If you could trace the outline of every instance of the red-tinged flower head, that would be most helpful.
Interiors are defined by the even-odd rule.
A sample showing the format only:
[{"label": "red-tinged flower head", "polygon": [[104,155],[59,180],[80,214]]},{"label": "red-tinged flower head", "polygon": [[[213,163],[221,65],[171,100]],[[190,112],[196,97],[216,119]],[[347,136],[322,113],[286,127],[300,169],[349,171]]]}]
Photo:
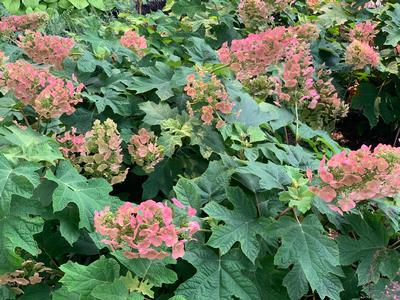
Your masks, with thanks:
[{"label": "red-tinged flower head", "polygon": [[379,145],[372,152],[371,147],[363,145],[360,149],[348,152],[344,151],[338,154],[333,155],[327,163],[324,157],[320,163],[319,174],[322,183],[318,186],[313,186],[309,189],[322,199],[330,203],[331,207],[337,208],[336,211],[345,212],[355,208],[359,202],[374,199],[389,197],[393,197],[400,193],[400,172],[400,148],[393,147],[388,145]]},{"label": "red-tinged flower head", "polygon": [[317,9],[320,4],[321,0],[306,0],[306,3],[309,8],[313,10]]},{"label": "red-tinged flower head", "polygon": [[121,45],[132,50],[134,52],[140,57],[144,56],[144,52],[143,50],[147,48],[147,42],[144,36],[140,36],[137,32],[132,30],[127,30],[121,38],[120,41]]},{"label": "red-tinged flower head", "polygon": [[178,199],[174,198],[171,199],[171,200],[176,207],[181,208],[181,209],[185,207]]},{"label": "red-tinged flower head", "polygon": [[354,28],[350,30],[349,35],[350,42],[351,41],[356,40],[372,45],[377,32],[376,31],[376,24],[375,24],[370,21],[360,23],[356,24]]},{"label": "red-tinged flower head", "polygon": [[57,36],[45,35],[39,32],[27,31],[23,35],[19,36],[19,40],[17,44],[20,48],[24,50],[27,55],[35,62],[41,64],[47,64],[52,65],[58,69],[62,69],[62,63],[66,57],[68,57],[75,43],[72,38],[65,38]]},{"label": "red-tinged flower head", "polygon": [[187,79],[187,83],[184,90],[191,99],[187,103],[188,114],[193,117],[196,113],[200,115],[200,119],[207,125],[211,125],[218,117],[217,128],[221,127],[225,123],[219,118],[220,113],[226,115],[232,112],[234,104],[230,99],[224,86],[220,80],[215,75],[211,75],[198,67],[197,76],[194,74],[189,75]]},{"label": "red-tinged flower head", "polygon": [[173,210],[165,204],[151,200],[147,200],[136,206],[131,203],[125,203],[114,213],[107,208],[102,212],[95,212],[94,221],[95,230],[107,238],[104,243],[110,246],[112,250],[121,249],[124,251],[124,256],[130,259],[136,258],[157,259],[162,259],[166,257],[171,256],[176,259],[184,256],[184,245],[200,228],[199,224],[194,221],[188,221],[190,216],[183,217],[182,215],[174,220]]},{"label": "red-tinged flower head", "polygon": [[362,69],[366,66],[371,65],[369,66],[375,67],[379,64],[380,60],[379,54],[367,43],[357,40],[352,41],[346,50],[345,61],[348,64],[352,65],[354,69]]},{"label": "red-tinged flower head", "polygon": [[18,16],[16,15],[2,17],[0,21],[0,35],[11,35],[17,32],[21,32],[28,29],[31,30],[35,30],[39,29],[42,25],[46,23],[48,19],[48,14],[40,12],[35,12],[37,13],[32,13]]},{"label": "red-tinged flower head", "polygon": [[156,165],[164,159],[164,150],[162,146],[157,144],[157,138],[153,132],[148,131],[144,128],[141,128],[137,134],[132,136],[130,142],[128,146],[128,151],[131,156],[131,161],[139,166],[141,166],[146,173],[153,172]]},{"label": "red-tinged flower head", "polygon": [[309,182],[311,182],[313,177],[313,173],[311,169],[307,168],[306,173],[307,178]]},{"label": "red-tinged flower head", "polygon": [[15,97],[26,105],[31,105],[40,116],[46,119],[50,119],[60,117],[63,113],[70,115],[75,111],[75,105],[83,101],[79,92],[72,82],[57,77],[51,74],[48,70],[36,67],[22,60],[19,60],[14,63],[10,63],[5,65],[2,77],[7,88],[13,93]]},{"label": "red-tinged flower head", "polygon": [[72,128],[71,132],[65,132],[63,136],[57,139],[61,144],[61,149],[65,157],[69,159],[79,171],[90,177],[103,177],[112,184],[116,184],[124,181],[129,170],[122,167],[123,155],[121,145],[121,139],[116,124],[110,118],[102,123],[98,120],[95,121],[91,130],[84,135],[76,135],[76,129]]}]

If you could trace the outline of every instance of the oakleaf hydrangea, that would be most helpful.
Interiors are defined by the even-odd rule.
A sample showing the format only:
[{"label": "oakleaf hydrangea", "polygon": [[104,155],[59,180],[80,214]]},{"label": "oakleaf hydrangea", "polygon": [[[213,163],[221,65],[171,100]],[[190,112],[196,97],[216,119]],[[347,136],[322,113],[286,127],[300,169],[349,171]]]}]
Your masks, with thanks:
[{"label": "oakleaf hydrangea", "polygon": [[246,27],[250,29],[256,30],[264,28],[270,23],[274,22],[274,15],[281,12],[291,5],[295,1],[289,0],[241,0],[239,4],[238,11],[241,18]]},{"label": "oakleaf hydrangea", "polygon": [[63,60],[68,57],[73,47],[75,42],[72,38],[65,38],[57,36],[49,35],[45,35],[39,32],[26,31],[24,35],[20,35],[17,44],[19,48],[23,49],[28,56],[36,63],[54,65],[57,69],[61,69]]},{"label": "oakleaf hydrangea", "polygon": [[[302,119],[314,127],[332,127],[331,122],[347,115],[348,107],[340,101],[331,79],[327,79],[328,72],[315,69],[310,47],[310,42],[319,36],[319,29],[312,23],[291,27],[276,27],[257,34],[251,34],[245,39],[232,41],[231,48],[224,44],[218,52],[221,62],[229,65],[239,79],[254,97],[265,96],[273,100],[275,104],[279,106],[283,105],[299,111]],[[265,92],[260,91],[262,87],[266,88]]]},{"label": "oakleaf hydrangea", "polygon": [[65,133],[63,137],[57,139],[62,145],[61,149],[65,157],[69,159],[79,171],[90,177],[103,177],[112,184],[123,182],[125,180],[128,170],[122,167],[123,156],[121,146],[121,139],[115,123],[110,118],[102,123],[98,120],[95,121],[91,130],[84,135],[77,135],[74,127],[71,131]]},{"label": "oakleaf hydrangea", "polygon": [[132,30],[127,30],[121,38],[120,41],[121,45],[125,47],[130,49],[140,57],[144,56],[144,52],[143,50],[147,48],[147,44],[146,40],[144,36],[140,36],[137,32]]},{"label": "oakleaf hydrangea", "polygon": [[136,164],[142,167],[145,172],[148,173],[153,172],[155,167],[159,162],[163,160],[164,156],[164,150],[162,146],[157,144],[157,138],[152,131],[148,131],[144,128],[141,128],[137,134],[132,136],[130,142],[128,146],[128,150],[131,157],[132,163]]},{"label": "oakleaf hydrangea", "polygon": [[75,82],[62,79],[51,74],[47,69],[36,67],[23,60],[19,60],[14,63],[10,63],[3,65],[0,74],[0,83],[6,86],[9,91],[13,92],[14,96],[26,105],[31,105],[40,116],[46,119],[56,118],[65,113],[69,115],[75,111],[75,105],[83,101],[80,94],[85,85],[82,84],[76,85]]},{"label": "oakleaf hydrangea", "polygon": [[358,150],[348,152],[346,151],[336,154],[328,161],[324,158],[321,160],[318,172],[321,183],[317,186],[310,187],[311,191],[328,203],[331,209],[341,213],[348,211],[355,207],[360,202],[372,199],[377,199],[396,196],[400,191],[400,148],[380,144],[371,152],[371,148],[364,145]]},{"label": "oakleaf hydrangea", "polygon": [[362,69],[367,66],[377,67],[380,61],[380,57],[378,52],[373,48],[374,44],[374,40],[376,35],[376,24],[374,24],[370,21],[360,23],[356,24],[354,28],[349,31],[349,37],[350,43],[346,49],[345,58],[345,62],[351,65],[355,69]]},{"label": "oakleaf hydrangea", "polygon": [[378,53],[368,43],[362,42],[358,40],[353,40],[349,45],[346,50],[345,58],[345,62],[350,65],[352,65],[354,69],[362,69],[367,66],[376,67],[380,61],[380,57]]},{"label": "oakleaf hydrangea", "polygon": [[187,76],[187,83],[184,90],[190,99],[187,103],[187,110],[192,118],[196,112],[200,113],[200,118],[205,125],[210,125],[216,120],[216,127],[218,128],[224,125],[224,120],[222,119],[220,114],[226,115],[231,113],[234,106],[234,104],[230,99],[222,82],[214,75],[210,75],[200,69],[196,74],[191,74]]},{"label": "oakleaf hydrangea", "polygon": [[43,279],[43,273],[51,273],[52,269],[45,267],[43,263],[39,262],[36,262],[32,260],[27,260],[22,263],[21,268],[16,270],[12,272],[5,273],[0,276],[0,285],[6,285],[10,287],[18,296],[23,293],[21,286],[33,285],[41,283]]},{"label": "oakleaf hydrangea", "polygon": [[167,204],[150,200],[145,201],[138,205],[128,202],[119,207],[116,212],[112,212],[108,206],[102,212],[96,212],[94,218],[94,226],[96,231],[107,238],[101,241],[110,246],[112,250],[124,250],[123,255],[129,259],[142,258],[154,260],[155,259],[162,259],[171,256],[175,259],[182,257],[184,254],[184,244],[193,238],[193,236],[200,228],[199,224],[191,219],[196,214],[196,210],[190,206],[186,207],[178,199],[172,199],[176,207],[173,211]]},{"label": "oakleaf hydrangea", "polygon": [[18,16],[16,15],[9,16],[5,16],[0,19],[0,35],[8,35],[12,34],[16,32],[21,32],[28,29],[32,30],[36,30],[40,28],[48,19],[48,14],[41,12],[37,12]]}]

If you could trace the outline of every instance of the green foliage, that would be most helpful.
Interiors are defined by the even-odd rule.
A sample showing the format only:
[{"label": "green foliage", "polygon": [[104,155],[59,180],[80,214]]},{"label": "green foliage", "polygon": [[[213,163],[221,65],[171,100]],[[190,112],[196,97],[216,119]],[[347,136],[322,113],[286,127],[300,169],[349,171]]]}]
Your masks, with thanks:
[{"label": "green foliage", "polygon": [[[221,64],[217,51],[223,43],[242,38],[253,32],[242,24],[237,1],[223,0],[190,0],[168,1],[164,9],[144,15],[135,14],[136,2],[127,0],[0,0],[9,14],[20,14],[33,11],[47,11],[52,17],[44,33],[74,37],[75,47],[61,69],[35,64],[66,80],[75,77],[78,83],[83,83],[82,100],[71,114],[50,120],[39,119],[33,108],[19,100],[1,81],[0,94],[0,276],[20,269],[26,260],[35,260],[52,269],[39,284],[25,286],[17,284],[0,285],[0,299],[16,299],[15,286],[25,292],[17,299],[92,300],[142,300],[146,299],[199,300],[384,299],[387,285],[400,281],[399,225],[400,197],[367,200],[342,216],[330,209],[328,203],[315,196],[308,188],[320,179],[316,172],[323,156],[329,158],[345,149],[328,132],[299,121],[296,112],[252,96],[233,75],[230,66]],[[360,1],[321,1],[316,8],[309,8],[304,1],[295,1],[277,13],[271,26],[293,26],[311,22],[316,23],[320,31],[319,37],[310,44],[315,67],[328,69],[339,98],[351,104],[352,112],[360,111],[365,116],[353,121],[377,129],[384,123],[395,130],[400,120],[398,54],[394,48],[399,43],[400,5],[388,2],[378,9],[363,9]],[[159,260],[125,257],[123,249],[113,249],[101,241],[105,238],[94,230],[94,214],[109,206],[113,211],[126,201],[138,204],[150,198],[160,202],[173,197],[197,210],[192,218],[202,227],[185,246],[185,256],[177,260],[170,257]],[[103,121],[109,118],[116,122],[121,139],[120,149],[123,168],[128,170],[126,181],[112,186],[102,178],[86,178],[64,158],[59,138],[74,127],[77,135],[86,135],[96,119]],[[232,113],[218,115],[219,125],[203,123],[201,104],[192,114],[187,105],[191,98],[187,92],[188,75],[198,73],[199,69],[216,76],[221,81],[234,105]],[[344,62],[349,42],[348,33],[356,24],[368,20],[377,23],[378,36],[371,44],[382,59],[377,67],[354,70]],[[132,134],[137,134],[142,127],[155,133],[158,145],[164,149],[164,157],[149,174],[132,162],[128,149]],[[119,40],[126,30],[132,30],[146,39],[147,48],[143,57],[122,46]],[[3,37],[0,44],[10,63],[22,58],[34,64],[15,43],[14,38]],[[280,65],[272,73],[277,76],[286,66]],[[336,133],[345,133],[340,123]],[[141,1],[144,9],[150,1]],[[351,144],[359,141],[356,134]]]},{"label": "green foliage", "polygon": [[123,265],[131,272],[141,278],[148,281],[153,285],[159,288],[163,284],[171,284],[177,281],[177,274],[173,271],[165,266],[168,264],[176,264],[175,260],[172,259],[156,260],[140,259],[130,260],[123,256],[121,252],[116,252],[112,255]]},{"label": "green foliage", "polygon": [[309,190],[308,185],[308,179],[304,178],[302,174],[296,169],[291,167],[287,167],[288,173],[292,181],[292,186],[288,187],[288,191],[281,192],[279,196],[280,201],[288,202],[288,207],[295,207],[304,214],[311,209],[311,203],[314,198],[314,194]]},{"label": "green foliage", "polygon": [[1,0],[0,2],[4,5],[5,9],[10,13],[14,14],[21,13],[28,13],[42,11],[46,11],[51,14],[61,13],[67,9],[74,8],[78,10],[82,10],[88,8],[97,9],[101,11],[112,8],[115,4],[111,7],[110,5],[106,6],[106,2],[111,3],[116,1],[100,0]]},{"label": "green foliage", "polygon": [[35,187],[39,184],[39,175],[35,172],[41,167],[34,163],[22,163],[14,165],[9,161],[0,153],[0,175],[2,179],[0,186],[1,195],[0,210],[1,214],[8,214],[10,211],[10,207],[11,201],[13,196],[16,195],[27,198],[29,198],[33,195],[33,191]]},{"label": "green foliage", "polygon": [[386,26],[382,27],[382,31],[386,32],[388,34],[386,38],[385,44],[393,46],[393,47],[397,45],[400,41],[400,33],[399,29],[400,21],[400,5],[397,3],[393,5],[394,9],[390,11],[386,12],[386,14],[390,19],[385,21],[385,25]]},{"label": "green foliage", "polygon": [[21,159],[32,162],[48,162],[53,164],[58,160],[63,158],[63,157],[58,149],[58,145],[55,140],[37,133],[30,128],[22,129],[16,126],[6,127],[0,128],[0,152],[9,160],[15,162]]},{"label": "green foliage", "polygon": [[340,299],[339,293],[343,290],[342,284],[338,276],[342,276],[339,260],[339,250],[335,242],[331,240],[324,234],[324,229],[315,215],[308,215],[301,223],[287,217],[282,217],[275,225],[272,231],[273,234],[282,239],[282,244],[279,248],[274,258],[274,263],[280,267],[287,268],[293,264],[292,270],[284,277],[283,284],[288,288],[288,293],[291,299],[299,299],[308,292],[307,280],[310,285],[312,290],[316,290],[322,298],[327,297],[334,299]]},{"label": "green foliage", "polygon": [[354,240],[348,236],[342,236],[338,237],[338,243],[340,251],[340,262],[344,265],[348,265],[360,261],[356,272],[358,280],[358,285],[363,285],[372,282],[377,283],[380,278],[380,274],[392,280],[395,278],[397,273],[400,268],[400,256],[398,251],[389,248],[390,230],[385,225],[380,217],[368,214],[362,218],[356,215],[351,215],[346,218],[351,227],[359,238]]},{"label": "green foliage", "polygon": [[261,299],[258,291],[254,283],[241,272],[245,270],[251,265],[239,251],[233,251],[223,256],[218,256],[211,250],[200,245],[195,245],[197,246],[194,250],[187,253],[185,259],[196,268],[197,272],[194,276],[179,286],[175,294],[182,295],[189,299],[197,300],[210,299],[232,299],[232,296],[247,300]]},{"label": "green foliage", "polygon": [[203,209],[211,218],[218,220],[223,221],[225,225],[219,225],[213,228],[213,232],[207,244],[215,248],[220,249],[221,255],[227,254],[235,242],[240,242],[241,248],[244,254],[254,263],[259,254],[260,248],[260,244],[257,236],[262,236],[269,223],[267,219],[257,217],[257,210],[253,200],[249,197],[239,188],[229,188],[227,191],[227,197],[233,205],[233,210],[228,209],[215,202],[208,203]]},{"label": "green foliage", "polygon": [[45,176],[47,179],[57,184],[57,188],[53,191],[53,211],[58,212],[63,210],[73,203],[79,209],[79,228],[85,228],[90,231],[93,229],[93,220],[94,212],[101,210],[104,206],[112,204],[116,199],[110,196],[111,186],[103,179],[87,179],[78,173],[76,169],[68,162],[65,161],[60,163],[54,173],[52,171],[48,170]]},{"label": "green foliage", "polygon": [[13,211],[7,214],[3,213],[0,214],[0,239],[1,245],[0,254],[0,272],[2,273],[15,270],[22,261],[22,258],[15,252],[17,247],[35,256],[39,254],[40,250],[37,243],[34,238],[35,234],[40,233],[43,229],[43,219],[38,216],[32,216],[32,212],[26,209],[26,205],[24,202],[31,200],[25,198],[21,198],[12,202]]}]

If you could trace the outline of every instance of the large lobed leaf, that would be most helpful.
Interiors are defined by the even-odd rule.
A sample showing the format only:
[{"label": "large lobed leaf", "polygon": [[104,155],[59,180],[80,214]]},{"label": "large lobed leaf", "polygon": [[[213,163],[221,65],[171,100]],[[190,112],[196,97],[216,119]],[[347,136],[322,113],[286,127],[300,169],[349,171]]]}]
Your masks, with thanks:
[{"label": "large lobed leaf", "polygon": [[211,236],[207,243],[209,245],[220,250],[222,255],[226,254],[236,242],[240,242],[241,248],[244,254],[254,263],[260,251],[260,244],[257,235],[262,236],[269,224],[268,219],[257,217],[257,210],[253,200],[249,197],[239,188],[232,187],[227,189],[227,196],[229,200],[233,205],[233,211],[213,201],[207,204],[203,209],[210,217],[223,221],[225,225],[220,225],[214,228]]},{"label": "large lobed leaf", "polygon": [[35,172],[40,169],[40,165],[33,163],[20,163],[15,166],[10,162],[0,152],[0,215],[4,216],[10,214],[10,205],[13,195],[23,196],[21,197],[29,198],[32,196],[34,188],[40,184],[39,175]]},{"label": "large lobed leaf", "polygon": [[39,254],[40,251],[34,237],[34,235],[41,232],[43,228],[43,218],[36,216],[32,216],[33,211],[30,211],[29,206],[24,202],[29,201],[34,201],[31,199],[20,198],[12,200],[12,210],[7,214],[0,213],[0,275],[4,272],[15,270],[22,259],[14,252],[17,247],[22,249],[35,256]]},{"label": "large lobed leaf", "polygon": [[112,190],[111,185],[106,180],[98,178],[88,179],[78,173],[76,169],[72,166],[70,162],[62,161],[59,165],[54,173],[48,169],[45,176],[49,180],[54,182],[58,185],[53,194],[53,211],[58,212],[63,210],[73,203],[79,208],[79,228],[85,228],[91,231],[93,227],[93,220],[94,212],[97,211],[103,210],[105,206],[109,206],[118,201],[117,199],[109,195]]},{"label": "large lobed leaf", "polygon": [[308,288],[306,282],[308,281],[313,291],[316,290],[321,298],[328,297],[331,299],[340,299],[339,293],[344,289],[338,276],[342,276],[339,260],[339,251],[335,242],[324,235],[324,229],[315,215],[308,215],[301,223],[289,217],[283,217],[277,222],[272,230],[271,234],[282,239],[282,243],[275,256],[274,261],[276,265],[283,268],[287,268],[293,265],[292,269],[286,276],[284,280],[284,285],[288,288],[288,293],[291,299],[299,299],[308,292]]},{"label": "large lobed leaf", "polygon": [[249,267],[249,261],[238,251],[234,250],[223,256],[219,256],[209,248],[197,244],[193,250],[188,251],[183,258],[193,265],[197,270],[196,274],[191,278],[179,286],[175,293],[178,295],[182,295],[192,300],[207,300],[211,299],[226,300],[230,300],[234,297],[244,300],[256,300],[261,299],[255,284],[241,272]]},{"label": "large lobed leaf", "polygon": [[354,239],[346,235],[342,235],[338,237],[338,241],[340,253],[340,261],[342,265],[348,265],[359,262],[356,273],[358,278],[358,285],[363,285],[371,282],[378,283],[381,274],[393,280],[400,269],[400,256],[397,250],[388,248],[389,238],[389,231],[380,217],[365,213],[364,218],[358,215],[350,215],[346,218],[354,232],[358,235],[359,239]]}]

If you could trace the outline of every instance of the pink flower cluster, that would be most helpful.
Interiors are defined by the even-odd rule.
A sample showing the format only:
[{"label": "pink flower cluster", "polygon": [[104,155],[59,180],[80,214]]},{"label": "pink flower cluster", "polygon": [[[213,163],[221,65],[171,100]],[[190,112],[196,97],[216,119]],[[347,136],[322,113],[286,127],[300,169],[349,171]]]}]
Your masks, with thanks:
[{"label": "pink flower cluster", "polygon": [[355,207],[357,203],[367,200],[377,198],[393,197],[400,192],[400,148],[380,144],[371,152],[371,147],[363,146],[358,150],[348,152],[344,151],[335,155],[327,162],[325,158],[321,160],[318,172],[321,182],[320,186],[313,186],[309,189],[322,199],[329,203],[329,207],[333,210],[342,213],[350,210]]},{"label": "pink flower cluster", "polygon": [[24,292],[20,288],[20,286],[33,285],[40,283],[42,280],[41,273],[51,273],[52,269],[45,267],[43,263],[39,262],[36,262],[32,260],[27,260],[22,263],[21,268],[12,272],[7,273],[0,275],[0,285],[6,285],[10,286],[13,291],[18,295],[22,294]]},{"label": "pink flower cluster", "polygon": [[269,29],[257,34],[251,34],[246,38],[238,40],[233,40],[230,48],[225,42],[218,52],[219,57],[222,63],[229,65],[236,74],[237,79],[242,81],[265,73],[270,65],[278,64],[278,62],[290,60],[296,47],[305,48],[309,47],[304,45],[305,42],[318,38],[319,31],[316,25],[311,23],[307,23],[297,26],[286,28],[282,26]]},{"label": "pink flower cluster", "polygon": [[301,116],[312,128],[323,128],[329,131],[334,128],[335,122],[337,119],[346,117],[349,110],[348,104],[342,102],[338,96],[336,89],[332,83],[332,78],[328,77],[331,74],[329,70],[322,69],[317,72],[315,77],[313,87],[319,95],[318,102],[315,108],[310,111],[304,109],[300,111]]},{"label": "pink flower cluster", "polygon": [[[385,292],[384,294],[387,300],[400,300],[400,282],[398,281],[393,281],[385,287]],[[400,273],[397,274],[400,275]]]},{"label": "pink flower cluster", "polygon": [[362,23],[356,24],[355,28],[349,31],[349,37],[351,42],[346,50],[345,57],[345,63],[352,65],[354,69],[362,69],[369,65],[375,67],[379,64],[380,60],[379,53],[373,48],[374,40],[376,33],[376,25],[369,21],[367,21]]},{"label": "pink flower cluster", "polygon": [[36,67],[22,60],[19,60],[14,63],[10,63],[3,66],[4,71],[0,73],[0,80],[8,89],[14,93],[15,97],[21,101],[26,105],[31,105],[40,116],[46,119],[56,118],[65,113],[69,115],[75,111],[74,106],[82,101],[80,94],[85,85],[81,84],[75,87],[73,81],[66,81],[51,74],[48,70]]},{"label": "pink flower cluster", "polygon": [[354,69],[362,69],[367,66],[370,65],[375,68],[380,62],[380,55],[367,43],[357,40],[352,41],[346,49],[345,60],[346,63],[352,65]]},{"label": "pink flower cluster", "polygon": [[147,44],[146,40],[144,36],[140,36],[137,32],[132,30],[127,30],[121,38],[120,41],[121,45],[132,50],[134,52],[140,57],[144,56],[144,52],[143,50],[147,48]]},{"label": "pink flower cluster", "polygon": [[317,72],[314,68],[311,54],[308,43],[302,43],[288,50],[283,66],[283,73],[281,78],[275,78],[276,82],[273,94],[276,99],[276,103],[279,105],[286,102],[291,107],[295,101],[297,103],[302,119],[314,127],[319,128],[324,128],[337,119],[346,116],[348,111],[348,105],[341,102],[337,94],[336,89],[332,83],[332,78],[329,78],[330,72],[322,69]]},{"label": "pink flower cluster", "polygon": [[8,60],[8,58],[5,54],[4,52],[0,51],[0,70]]},{"label": "pink flower cluster", "polygon": [[107,238],[101,242],[108,245],[114,250],[120,249],[124,250],[124,256],[130,259],[139,258],[152,259],[162,259],[171,256],[176,259],[184,256],[184,245],[200,228],[198,223],[189,219],[196,215],[196,210],[190,206],[186,207],[175,198],[173,201],[182,217],[174,219],[174,211],[166,204],[149,200],[143,202],[137,206],[129,202],[122,205],[115,213],[110,211],[109,206],[100,212],[96,212],[94,218],[94,226],[96,231]]},{"label": "pink flower cluster", "polygon": [[128,151],[131,156],[132,163],[134,163],[142,167],[145,172],[148,173],[153,172],[155,167],[159,162],[163,160],[164,156],[163,146],[157,144],[157,139],[153,132],[148,132],[145,128],[141,128],[137,135],[133,135],[128,146]]},{"label": "pink flower cluster", "polygon": [[[278,27],[256,34],[250,34],[247,38],[240,40],[233,40],[230,48],[225,44],[218,52],[221,62],[229,65],[236,74],[237,79],[241,80],[251,94],[273,96],[277,105],[285,104],[286,106],[295,107],[302,111],[303,120],[308,120],[311,116],[314,124],[320,124],[316,127],[323,127],[330,121],[347,114],[347,107],[340,102],[331,80],[322,78],[323,70],[316,74],[310,48],[310,41],[319,37],[319,30],[315,24],[309,23],[293,27]],[[271,74],[270,68],[281,71],[277,74]],[[319,111],[312,116],[309,110]],[[261,92],[262,87],[270,90]]]},{"label": "pink flower cluster", "polygon": [[370,21],[360,23],[356,24],[354,28],[350,30],[349,35],[349,39],[352,40],[358,40],[364,43],[369,43],[367,44],[373,45],[374,44],[374,40],[376,36],[377,31],[376,30],[376,24],[375,24]]},{"label": "pink flower cluster", "polygon": [[315,70],[313,64],[311,53],[308,43],[293,44],[294,47],[287,49],[285,61],[283,65],[283,71],[282,78],[284,83],[277,77],[276,94],[278,98],[278,102],[285,101],[299,101],[300,103],[305,101],[309,102],[308,108],[315,109],[318,103],[319,97],[318,93],[314,88],[314,84],[313,75]]},{"label": "pink flower cluster", "polygon": [[382,6],[382,1],[378,0],[377,1],[373,1],[371,0],[364,4],[364,8],[375,9],[373,8],[378,8]]},{"label": "pink flower cluster", "polygon": [[320,4],[321,0],[306,0],[306,4],[308,8],[309,7],[312,10],[316,10]]},{"label": "pink flower cluster", "polygon": [[264,28],[267,24],[273,21],[272,13],[274,12],[274,7],[270,5],[266,1],[262,0],[240,0],[238,11],[243,23],[244,23],[246,28],[256,30]]},{"label": "pink flower cluster", "polygon": [[24,15],[18,16],[15,15],[11,16],[2,17],[0,21],[0,35],[9,35],[16,32],[21,32],[27,29],[36,30],[40,28],[48,19],[48,15],[45,13],[36,12],[38,13],[32,13]]},{"label": "pink flower cluster", "polygon": [[293,0],[240,0],[238,11],[241,18],[246,28],[257,30],[262,29],[267,27],[268,23],[271,23],[275,20],[273,15],[281,12],[284,10],[294,2]]},{"label": "pink flower cluster", "polygon": [[305,41],[310,42],[319,38],[320,32],[320,31],[316,24],[312,23],[306,23],[295,26],[292,26],[287,28],[288,32],[291,36],[301,40],[301,41]]},{"label": "pink flower cluster", "polygon": [[58,69],[62,69],[62,64],[64,59],[68,57],[73,47],[75,42],[72,38],[65,38],[57,36],[49,35],[45,35],[39,32],[26,31],[24,35],[20,35],[17,44],[19,48],[23,49],[28,56],[35,62],[41,64],[45,64],[54,65]]},{"label": "pink flower cluster", "polygon": [[187,102],[187,109],[191,117],[193,117],[195,112],[201,112],[201,117],[200,117],[204,124],[209,125],[213,123],[214,119],[219,120],[215,123],[217,128],[222,127],[225,123],[220,117],[219,113],[225,114],[230,114],[235,104],[230,100],[223,84],[215,75],[208,76],[209,74],[199,69],[196,77],[196,74],[190,74],[187,78],[187,83],[184,90],[191,100]]},{"label": "pink flower cluster", "polygon": [[123,156],[121,146],[121,139],[115,123],[110,118],[102,123],[98,120],[95,121],[91,130],[84,135],[77,135],[74,127],[71,131],[65,133],[63,137],[57,139],[62,145],[61,150],[66,158],[70,160],[78,170],[88,176],[95,177],[103,177],[113,185],[124,181],[129,170],[122,167]]},{"label": "pink flower cluster", "polygon": [[250,34],[247,38],[238,40],[233,40],[230,48],[225,42],[218,52],[219,57],[222,63],[229,65],[236,74],[237,79],[240,80],[249,79],[255,76],[265,73],[269,65],[275,64],[284,58],[287,50],[292,45],[298,42],[290,35],[285,27],[276,27],[272,29],[268,29],[263,32],[256,34]]}]

